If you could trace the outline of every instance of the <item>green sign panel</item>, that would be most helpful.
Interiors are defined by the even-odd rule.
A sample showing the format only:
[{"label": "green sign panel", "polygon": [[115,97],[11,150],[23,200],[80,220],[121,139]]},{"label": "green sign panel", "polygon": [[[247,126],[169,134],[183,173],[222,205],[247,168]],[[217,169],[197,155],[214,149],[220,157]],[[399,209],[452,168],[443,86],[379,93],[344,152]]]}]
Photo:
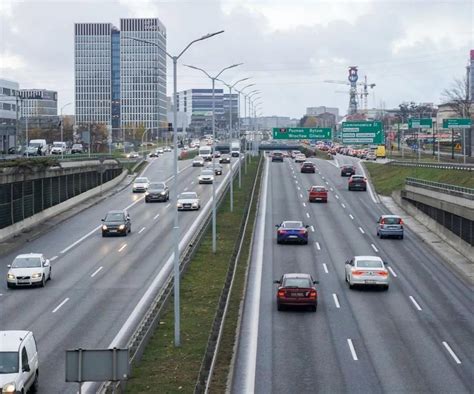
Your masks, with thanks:
[{"label": "green sign panel", "polygon": [[433,123],[431,118],[411,118],[409,119],[408,120],[408,127],[410,128],[414,128],[429,129],[433,127]]},{"label": "green sign panel", "polygon": [[384,144],[384,135],[381,121],[348,121],[342,123],[342,140],[343,144]]},{"label": "green sign panel", "polygon": [[332,140],[332,128],[273,128],[273,139],[286,139],[297,140],[301,139],[320,140]]},{"label": "green sign panel", "polygon": [[471,126],[471,119],[467,118],[449,118],[447,119],[443,119],[443,128],[470,128]]}]

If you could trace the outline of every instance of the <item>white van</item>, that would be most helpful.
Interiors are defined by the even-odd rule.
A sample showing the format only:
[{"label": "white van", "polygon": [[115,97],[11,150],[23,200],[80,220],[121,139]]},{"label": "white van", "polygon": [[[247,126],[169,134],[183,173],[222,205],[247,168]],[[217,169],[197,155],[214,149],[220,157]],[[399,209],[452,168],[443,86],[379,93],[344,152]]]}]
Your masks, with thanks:
[{"label": "white van", "polygon": [[40,148],[41,146],[41,155],[46,155],[48,152],[48,147],[47,143],[45,139],[31,139],[29,143],[28,148],[33,149],[33,148],[37,150],[39,146]]},{"label": "white van", "polygon": [[51,150],[51,154],[65,154],[66,152],[66,142],[54,141]]},{"label": "white van", "polygon": [[7,331],[0,331],[0,386],[2,389],[2,393],[17,393],[38,392],[39,365],[36,342],[31,331],[13,330]]},{"label": "white van", "polygon": [[198,152],[199,156],[203,158],[206,161],[212,161],[212,147],[208,146],[203,146],[201,147],[200,147]]}]

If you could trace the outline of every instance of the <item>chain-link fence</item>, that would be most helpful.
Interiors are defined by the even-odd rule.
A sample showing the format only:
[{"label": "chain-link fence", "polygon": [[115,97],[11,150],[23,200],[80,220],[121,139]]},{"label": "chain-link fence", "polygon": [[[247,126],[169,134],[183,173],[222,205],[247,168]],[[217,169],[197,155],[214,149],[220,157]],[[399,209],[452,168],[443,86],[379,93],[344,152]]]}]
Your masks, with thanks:
[{"label": "chain-link fence", "polygon": [[96,171],[83,172],[52,177],[29,180],[5,184],[0,184],[0,229],[4,228],[27,218],[43,210],[58,204],[66,200],[111,180],[122,173],[122,168],[114,168],[112,169],[106,169],[103,173]]}]

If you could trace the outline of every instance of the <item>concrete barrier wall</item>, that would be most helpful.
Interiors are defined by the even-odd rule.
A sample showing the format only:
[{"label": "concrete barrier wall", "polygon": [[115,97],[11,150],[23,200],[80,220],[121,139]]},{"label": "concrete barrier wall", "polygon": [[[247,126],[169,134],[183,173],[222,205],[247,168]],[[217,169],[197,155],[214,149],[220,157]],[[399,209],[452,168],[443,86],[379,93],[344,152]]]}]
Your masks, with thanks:
[{"label": "concrete barrier wall", "polygon": [[474,257],[473,248],[466,242],[442,225],[418,209],[409,202],[403,199],[400,191],[394,191],[392,194],[392,199],[410,215],[425,226],[458,251],[474,264]]},{"label": "concrete barrier wall", "polygon": [[23,231],[33,227],[50,218],[64,212],[78,204],[83,202],[90,198],[98,195],[102,192],[108,191],[123,181],[127,175],[128,171],[124,170],[120,175],[110,181],[105,183],[101,186],[96,187],[80,194],[52,207],[46,209],[21,221],[0,230],[0,242],[1,242],[18,234]]}]

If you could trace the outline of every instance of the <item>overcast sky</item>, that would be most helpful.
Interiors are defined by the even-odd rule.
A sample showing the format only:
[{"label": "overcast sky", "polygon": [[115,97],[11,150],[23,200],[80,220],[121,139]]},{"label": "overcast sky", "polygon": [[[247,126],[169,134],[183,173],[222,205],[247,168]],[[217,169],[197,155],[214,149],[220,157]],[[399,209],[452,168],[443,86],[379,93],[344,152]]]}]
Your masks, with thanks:
[{"label": "overcast sky", "polygon": [[[454,77],[463,77],[473,43],[474,9],[472,0],[402,0],[398,1],[376,0],[359,1],[277,0],[229,0],[225,1],[177,0],[155,1],[125,0],[107,1],[97,0],[83,1],[0,0],[0,77],[20,82],[20,88],[44,88],[58,91],[60,106],[74,100],[74,43],[73,26],[75,22],[109,22],[118,27],[121,17],[158,17],[166,25],[168,53],[176,54],[190,41],[207,33],[224,29],[225,33],[195,45],[182,58],[181,62],[216,71],[231,64],[243,62],[243,66],[224,73],[222,77],[231,82],[249,76],[262,92],[262,114],[301,117],[309,106],[337,106],[344,115],[348,105],[347,86],[322,82],[326,80],[347,80],[347,66],[358,65],[360,81],[366,74],[369,82],[377,84],[369,98],[369,107],[394,107],[403,101],[439,103],[442,90],[450,85]],[[179,67],[178,90],[209,87],[211,82],[203,78],[199,72]],[[168,96],[172,93],[172,67],[168,64]],[[69,106],[64,113],[73,113],[73,106]]]}]

